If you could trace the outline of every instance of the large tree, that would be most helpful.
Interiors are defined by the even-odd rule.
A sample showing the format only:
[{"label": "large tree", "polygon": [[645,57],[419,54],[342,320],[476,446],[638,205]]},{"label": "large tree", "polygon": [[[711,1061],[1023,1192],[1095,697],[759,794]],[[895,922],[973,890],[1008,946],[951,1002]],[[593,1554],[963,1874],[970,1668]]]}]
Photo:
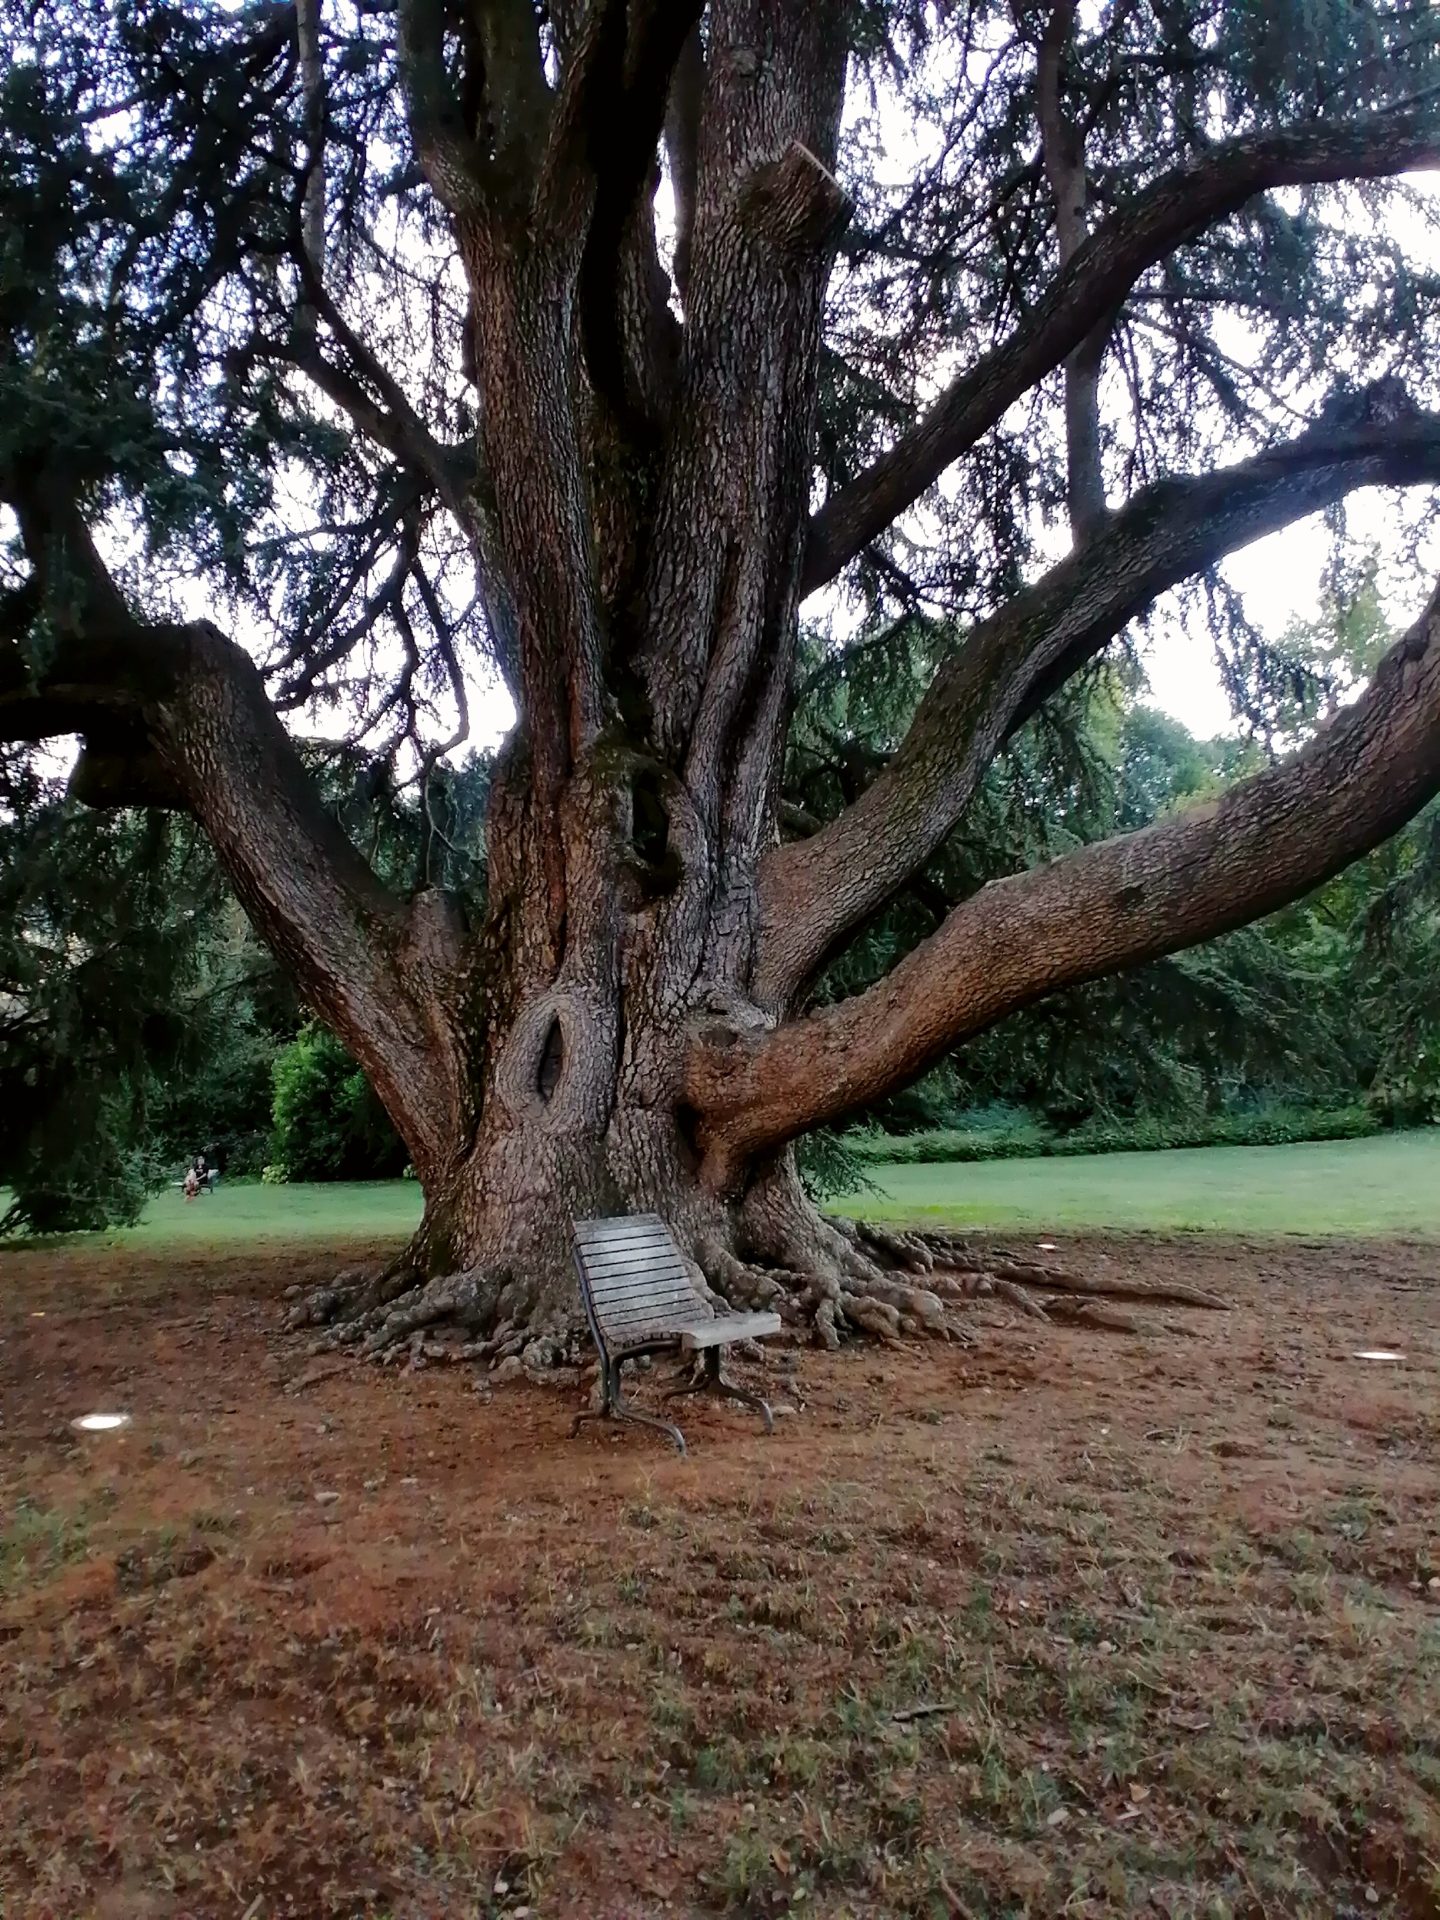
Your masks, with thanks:
[{"label": "large tree", "polygon": [[[0,494],[11,513],[0,635],[0,738],[80,737],[73,790],[92,804],[184,807],[200,821],[255,926],[368,1073],[408,1146],[426,1194],[425,1221],[404,1263],[348,1302],[376,1343],[440,1318],[540,1329],[571,1317],[568,1217],[632,1207],[662,1212],[715,1290],[817,1328],[943,1325],[951,1305],[926,1246],[823,1221],[796,1178],[793,1142],[887,1092],[1038,995],[1199,942],[1299,895],[1396,830],[1440,785],[1440,598],[1304,750],[1204,804],[947,901],[934,934],[863,992],[816,1006],[819,974],[957,831],[995,754],[1171,589],[1208,584],[1225,554],[1367,487],[1440,483],[1434,285],[1408,251],[1427,217],[1399,176],[1440,165],[1440,68],[1434,10],[1411,0],[1042,0],[310,0],[245,7],[3,0],[8,56],[0,162]],[[467,917],[442,887],[385,885],[315,789],[289,727],[326,702],[426,786],[464,720],[483,654],[519,712],[490,787],[483,907]],[[782,834],[784,759],[803,604],[861,607],[873,638],[897,615],[926,622],[934,675],[906,730],[835,815]]]}]

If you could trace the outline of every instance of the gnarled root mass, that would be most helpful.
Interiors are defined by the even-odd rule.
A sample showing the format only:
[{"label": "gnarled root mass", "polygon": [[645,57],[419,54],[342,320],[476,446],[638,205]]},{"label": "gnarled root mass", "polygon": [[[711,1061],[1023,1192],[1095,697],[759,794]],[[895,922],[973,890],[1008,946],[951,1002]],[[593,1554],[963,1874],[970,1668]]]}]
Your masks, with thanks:
[{"label": "gnarled root mass", "polygon": [[[792,1178],[758,1185],[732,1215],[704,1209],[671,1221],[678,1243],[691,1259],[696,1288],[717,1308],[776,1311],[790,1340],[835,1349],[850,1335],[894,1345],[925,1337],[968,1343],[974,1335],[967,1323],[978,1301],[999,1304],[1038,1322],[1123,1332],[1140,1332],[1142,1324],[1112,1301],[1224,1310],[1225,1300],[1195,1288],[1073,1273],[975,1244],[947,1230],[907,1230],[820,1214]],[[507,1378],[521,1373],[560,1384],[572,1383],[594,1357],[564,1245],[552,1238],[497,1261],[426,1279],[413,1248],[379,1273],[353,1272],[293,1302],[286,1324],[293,1330],[316,1329],[311,1351],[348,1350],[372,1362],[423,1366],[468,1361]]]}]

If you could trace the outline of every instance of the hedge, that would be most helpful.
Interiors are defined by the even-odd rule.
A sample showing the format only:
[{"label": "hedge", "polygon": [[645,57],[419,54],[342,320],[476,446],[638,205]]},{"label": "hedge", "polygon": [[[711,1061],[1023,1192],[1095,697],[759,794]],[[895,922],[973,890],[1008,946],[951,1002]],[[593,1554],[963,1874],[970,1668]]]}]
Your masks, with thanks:
[{"label": "hedge", "polygon": [[1059,1135],[1037,1121],[1026,1120],[1004,1127],[940,1128],[899,1136],[876,1130],[858,1130],[842,1136],[845,1150],[865,1165],[979,1161],[1232,1145],[1253,1146],[1367,1137],[1383,1130],[1371,1110],[1358,1104],[1330,1110],[1271,1108],[1252,1112],[1191,1116],[1181,1119],[1144,1119],[1128,1122],[1096,1122]]}]

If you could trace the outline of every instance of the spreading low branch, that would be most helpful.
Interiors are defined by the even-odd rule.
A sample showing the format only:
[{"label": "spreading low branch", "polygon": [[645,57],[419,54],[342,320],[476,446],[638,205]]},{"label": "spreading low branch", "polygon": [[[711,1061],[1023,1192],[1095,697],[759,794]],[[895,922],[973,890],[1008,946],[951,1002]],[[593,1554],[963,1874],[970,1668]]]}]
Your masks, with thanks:
[{"label": "spreading low branch", "polygon": [[419,1165],[437,1168],[452,1132],[461,1094],[459,1054],[438,1046],[426,1003],[447,993],[459,956],[423,909],[418,915],[385,888],[324,806],[269,700],[254,660],[207,622],[153,623],[135,617],[99,554],[71,488],[40,459],[0,471],[0,496],[15,513],[47,630],[41,664],[29,669],[14,645],[0,651],[0,739],[79,733],[85,746],[75,774],[78,796],[101,805],[181,805],[201,823],[256,929],[291,971],[302,994],[353,1051],[403,1130]]},{"label": "spreading low branch", "polygon": [[1390,836],[1440,789],[1440,596],[1439,590],[1415,626],[1384,656],[1365,695],[1333,717],[1297,755],[1205,803],[1134,834],[1117,836],[1040,867],[991,884],[953,911],[938,932],[865,992],[759,1037],[702,1035],[691,1057],[687,1093],[700,1116],[708,1179],[723,1190],[743,1164],[808,1128],[831,1122],[905,1084],[957,1044],[1049,992],[1140,964],[1219,935],[1299,897]]},{"label": "spreading low branch", "polygon": [[1011,731],[1163,592],[1237,549],[1366,486],[1440,481],[1440,416],[1404,412],[1404,399],[1386,382],[1355,400],[1352,424],[1325,423],[1244,463],[1198,477],[1162,481],[1137,496],[1082,547],[970,633],[933,682],[889,768],[819,836],[771,853],[762,880],[763,943],[756,984],[764,1001],[785,1007],[842,936],[876,911],[933,852],[969,803],[993,755]]},{"label": "spreading low branch", "polygon": [[1063,363],[1119,306],[1140,276],[1203,229],[1235,212],[1255,195],[1281,186],[1394,176],[1407,171],[1440,167],[1440,138],[1432,123],[1409,112],[1390,112],[1342,125],[1314,125],[1222,143],[1158,179],[1086,239],[1011,337],[953,381],[924,415],[866,470],[836,491],[811,521],[803,588],[810,593],[835,577],[994,425],[1012,404]]}]

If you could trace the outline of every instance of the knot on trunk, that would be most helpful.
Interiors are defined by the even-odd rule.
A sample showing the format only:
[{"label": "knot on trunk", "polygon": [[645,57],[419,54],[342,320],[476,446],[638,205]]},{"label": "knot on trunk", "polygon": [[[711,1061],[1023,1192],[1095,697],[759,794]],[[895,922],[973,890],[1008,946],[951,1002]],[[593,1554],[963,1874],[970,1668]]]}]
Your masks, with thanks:
[{"label": "knot on trunk", "polygon": [[823,254],[835,246],[849,221],[853,203],[833,175],[802,142],[794,140],[780,159],[756,169],[746,186],[744,204],[749,224],[779,253],[797,262]]},{"label": "knot on trunk", "polygon": [[557,1129],[592,1111],[597,1095],[603,1103],[614,1061],[596,1011],[581,994],[557,988],[536,997],[519,1011],[493,1072],[492,1093],[514,1121]]}]

